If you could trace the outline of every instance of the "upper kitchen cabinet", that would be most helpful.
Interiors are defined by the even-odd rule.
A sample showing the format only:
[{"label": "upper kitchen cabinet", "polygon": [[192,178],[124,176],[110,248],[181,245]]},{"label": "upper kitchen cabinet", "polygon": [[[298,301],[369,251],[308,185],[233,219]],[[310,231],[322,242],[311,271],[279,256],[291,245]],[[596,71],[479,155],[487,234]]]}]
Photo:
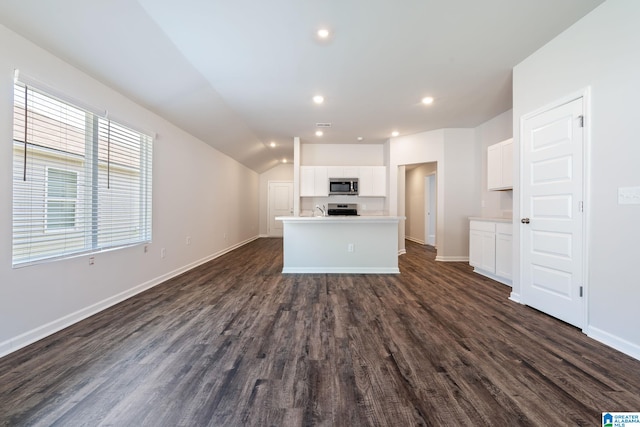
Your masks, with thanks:
[{"label": "upper kitchen cabinet", "polygon": [[364,197],[386,197],[386,166],[366,166],[364,167],[359,167],[359,196]]},{"label": "upper kitchen cabinet", "polygon": [[321,166],[300,166],[300,197],[328,197],[328,180],[327,167]]},{"label": "upper kitchen cabinet", "polygon": [[300,166],[300,197],[327,197],[329,193],[328,186],[328,182],[329,178],[358,178],[359,197],[387,197],[387,168],[384,166]]},{"label": "upper kitchen cabinet", "polygon": [[351,166],[327,166],[327,172],[328,178],[359,178],[359,168]]},{"label": "upper kitchen cabinet", "polygon": [[513,187],[513,138],[506,140],[488,147],[487,168],[488,190],[511,190]]}]

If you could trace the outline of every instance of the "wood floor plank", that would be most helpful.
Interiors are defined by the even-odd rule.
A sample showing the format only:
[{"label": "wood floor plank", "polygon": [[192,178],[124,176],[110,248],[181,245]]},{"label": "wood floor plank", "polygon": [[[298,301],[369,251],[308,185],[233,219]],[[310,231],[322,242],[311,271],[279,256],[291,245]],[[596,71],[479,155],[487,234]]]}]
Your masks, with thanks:
[{"label": "wood floor plank", "polygon": [[340,426],[599,425],[601,411],[640,411],[640,362],[586,337],[578,329],[508,299],[510,288],[472,272],[466,263],[438,263],[431,248],[407,242],[407,253],[399,258],[401,275],[282,274],[282,239],[259,239],[1,359],[0,364],[0,426]]}]

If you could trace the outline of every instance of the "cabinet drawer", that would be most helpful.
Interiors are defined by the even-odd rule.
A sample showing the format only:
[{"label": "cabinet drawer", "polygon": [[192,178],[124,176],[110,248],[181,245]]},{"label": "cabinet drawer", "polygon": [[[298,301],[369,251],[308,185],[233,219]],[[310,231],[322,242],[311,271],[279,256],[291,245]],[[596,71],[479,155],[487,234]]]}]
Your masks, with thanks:
[{"label": "cabinet drawer", "polygon": [[496,228],[496,224],[494,222],[480,221],[476,221],[472,220],[471,222],[470,220],[470,229],[480,231],[495,232]]},{"label": "cabinet drawer", "polygon": [[513,227],[511,223],[497,223],[496,226],[496,233],[501,234],[512,235],[512,227]]}]

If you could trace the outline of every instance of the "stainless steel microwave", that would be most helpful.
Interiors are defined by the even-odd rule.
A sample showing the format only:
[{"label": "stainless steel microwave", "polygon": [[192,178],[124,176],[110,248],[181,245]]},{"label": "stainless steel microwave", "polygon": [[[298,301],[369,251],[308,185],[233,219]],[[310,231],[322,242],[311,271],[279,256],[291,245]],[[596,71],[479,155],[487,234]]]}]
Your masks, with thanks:
[{"label": "stainless steel microwave", "polygon": [[358,178],[329,178],[329,195],[358,195]]}]

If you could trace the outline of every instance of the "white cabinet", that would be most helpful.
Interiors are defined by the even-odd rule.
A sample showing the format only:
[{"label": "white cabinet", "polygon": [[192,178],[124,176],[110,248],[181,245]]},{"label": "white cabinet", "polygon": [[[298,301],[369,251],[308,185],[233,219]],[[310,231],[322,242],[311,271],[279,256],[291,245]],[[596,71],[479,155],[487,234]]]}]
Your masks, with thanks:
[{"label": "white cabinet", "polygon": [[300,166],[300,197],[328,197],[328,184],[327,167],[319,166]]},{"label": "white cabinet", "polygon": [[474,271],[506,284],[511,285],[512,273],[512,224],[508,223],[486,220],[470,220],[470,227],[469,252],[469,263],[474,267]]},{"label": "white cabinet", "polygon": [[364,167],[359,167],[359,196],[364,197],[386,197],[386,166],[366,166]]},{"label": "white cabinet", "polygon": [[495,274],[500,277],[503,277],[510,280],[512,279],[512,255],[513,251],[512,244],[512,224],[496,223],[495,248],[496,253],[495,260]]},{"label": "white cabinet", "polygon": [[495,273],[495,223],[491,222],[477,221],[470,221],[470,240],[469,261],[470,265],[490,273]]},{"label": "white cabinet", "polygon": [[509,190],[513,188],[513,140],[512,138],[490,146],[487,148],[487,178],[489,190]]},{"label": "white cabinet", "polygon": [[386,197],[387,193],[387,168],[384,166],[300,166],[300,197],[324,197],[328,196],[328,178],[359,178],[359,197]]},{"label": "white cabinet", "polygon": [[327,169],[327,178],[359,178],[359,168],[351,166],[328,166]]}]

